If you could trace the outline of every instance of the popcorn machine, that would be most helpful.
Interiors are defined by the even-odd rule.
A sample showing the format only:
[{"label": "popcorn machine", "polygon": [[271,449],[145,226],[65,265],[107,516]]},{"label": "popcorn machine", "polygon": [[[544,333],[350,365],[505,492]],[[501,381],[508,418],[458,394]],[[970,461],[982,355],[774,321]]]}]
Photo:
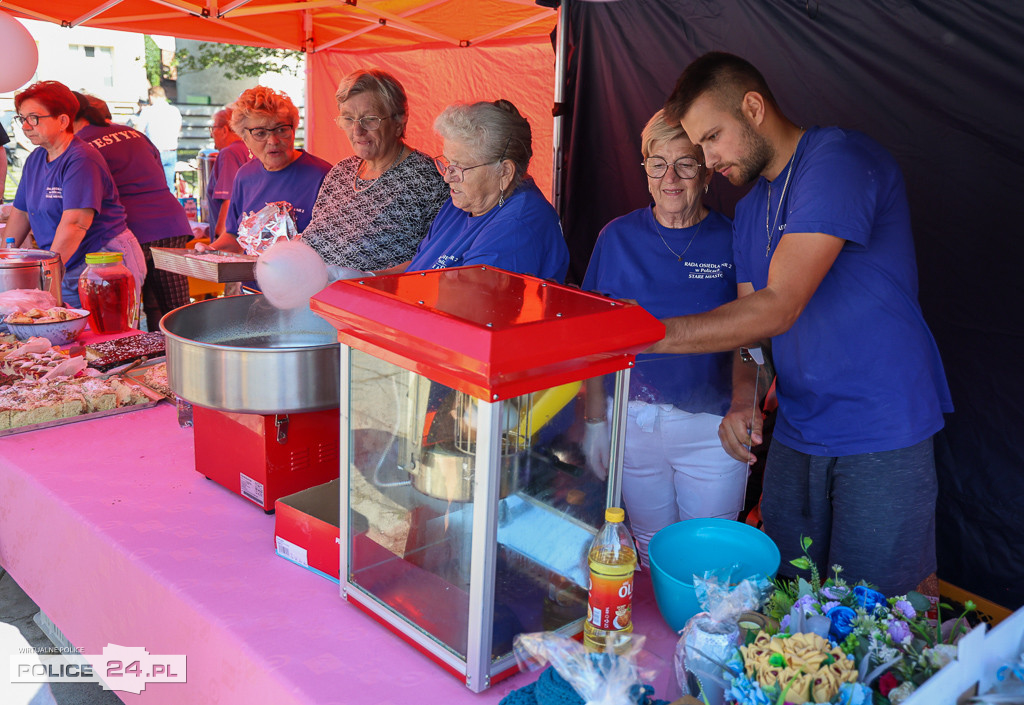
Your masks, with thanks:
[{"label": "popcorn machine", "polygon": [[[311,307],[337,328],[341,350],[341,518],[341,595],[406,639],[478,693],[518,669],[511,649],[514,634],[536,631],[580,632],[586,611],[588,570],[585,551],[602,523],[605,506],[618,504],[625,397],[633,356],[664,336],[664,326],[640,307],[490,267],[471,266],[337,282],[313,297]],[[587,378],[614,375],[611,433],[612,470],[606,483],[588,470],[580,448],[583,427],[581,390]]]}]

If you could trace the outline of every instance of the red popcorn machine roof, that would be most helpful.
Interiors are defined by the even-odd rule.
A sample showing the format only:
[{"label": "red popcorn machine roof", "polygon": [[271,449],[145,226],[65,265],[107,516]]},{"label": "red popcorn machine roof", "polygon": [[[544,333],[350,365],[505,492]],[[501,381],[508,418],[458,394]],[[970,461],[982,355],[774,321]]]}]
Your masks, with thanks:
[{"label": "red popcorn machine roof", "polygon": [[636,355],[664,336],[665,326],[639,306],[488,266],[468,266],[338,281],[311,298],[311,307],[338,329],[340,342],[487,401],[512,397],[630,367]]}]

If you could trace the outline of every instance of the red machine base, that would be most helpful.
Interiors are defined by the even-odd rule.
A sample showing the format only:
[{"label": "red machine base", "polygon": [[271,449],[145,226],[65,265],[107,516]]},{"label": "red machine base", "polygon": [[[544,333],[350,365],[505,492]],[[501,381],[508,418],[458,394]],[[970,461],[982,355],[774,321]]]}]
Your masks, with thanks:
[{"label": "red machine base", "polygon": [[196,468],[203,475],[251,501],[269,513],[273,510],[276,499],[339,478],[339,412],[337,408],[320,411],[273,415],[246,414],[221,411],[195,406],[193,410]]}]

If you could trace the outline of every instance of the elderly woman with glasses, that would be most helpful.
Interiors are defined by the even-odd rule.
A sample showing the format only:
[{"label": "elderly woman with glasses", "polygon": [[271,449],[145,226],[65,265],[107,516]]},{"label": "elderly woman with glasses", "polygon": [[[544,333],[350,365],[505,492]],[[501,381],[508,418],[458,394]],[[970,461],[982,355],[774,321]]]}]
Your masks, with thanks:
[{"label": "elderly woman with glasses", "polygon": [[[753,410],[754,366],[742,363],[731,352],[699,355],[639,355],[631,373],[623,467],[623,496],[643,566],[648,564],[647,545],[656,531],[677,521],[702,517],[736,518],[743,507],[748,465],[727,455],[719,438],[719,427],[734,398],[737,407]],[[706,209],[702,203],[713,173],[704,166],[702,151],[689,140],[678,123],[667,123],[662,110],[652,117],[642,132],[643,167],[654,203],[613,220],[599,234],[582,286],[616,298],[633,299],[658,318],[708,311],[737,297],[737,288],[733,266],[731,223],[726,217]],[[591,468],[602,478],[608,469],[608,390],[600,378],[587,381],[584,451]]]},{"label": "elderly woman with glasses", "polygon": [[264,86],[257,86],[243,92],[232,106],[231,129],[238,134],[253,155],[253,159],[238,169],[233,185],[225,223],[225,231],[208,246],[198,245],[197,250],[213,249],[240,252],[237,236],[239,222],[250,212],[257,212],[269,203],[284,201],[292,206],[297,228],[300,232],[309,225],[314,204],[324,178],[331,168],[329,163],[295,147],[295,132],[299,122],[298,110],[287,95]]},{"label": "elderly woman with glasses", "polygon": [[[483,264],[561,282],[567,272],[569,258],[558,215],[526,173],[532,153],[532,138],[530,124],[509,101],[499,101],[449,105],[436,119],[434,128],[443,141],[443,154],[435,158],[435,164],[447,185],[452,199],[442,207],[412,259],[379,273],[393,273]],[[334,266],[329,269],[330,279],[357,277],[365,273],[355,269]]]},{"label": "elderly woman with glasses", "polygon": [[408,121],[408,101],[403,87],[395,77],[381,70],[356,70],[342,80],[336,94],[339,111],[336,122],[351,144],[354,155],[340,161],[327,175],[314,207],[311,222],[302,235],[302,240],[316,250],[328,265],[339,265],[360,270],[377,270],[393,267],[410,259],[448,195],[447,189],[428,156],[406,145],[403,139]]},{"label": "elderly woman with glasses", "polygon": [[530,124],[508,100],[451,105],[436,119],[434,128],[443,141],[443,154],[434,160],[449,187],[451,201],[442,208],[407,269],[411,271],[478,264],[487,264],[523,274],[562,281],[567,271],[569,258],[558,215],[526,172],[533,152]]},{"label": "elderly woman with glasses", "polygon": [[58,81],[42,81],[33,84],[15,96],[16,122],[20,122],[25,134],[37,147],[27,158],[4,236],[14,238],[15,246],[20,246],[31,231],[38,246],[56,252],[66,267],[61,287],[63,301],[75,307],[80,306],[77,284],[78,276],[85,267],[85,255],[90,252],[105,251],[122,253],[124,263],[134,276],[138,296],[146,275],[146,267],[140,245],[128,227],[125,213],[109,168],[98,150],[74,134],[74,124],[80,105],[72,91]]}]

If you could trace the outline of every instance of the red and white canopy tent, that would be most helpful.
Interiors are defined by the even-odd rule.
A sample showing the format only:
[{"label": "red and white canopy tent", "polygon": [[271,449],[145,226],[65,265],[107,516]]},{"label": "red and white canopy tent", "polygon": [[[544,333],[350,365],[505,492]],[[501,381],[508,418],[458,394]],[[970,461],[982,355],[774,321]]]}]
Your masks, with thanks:
[{"label": "red and white canopy tent", "polygon": [[509,98],[532,123],[535,155],[530,171],[543,191],[550,192],[552,177],[552,95],[556,88],[556,57],[552,39],[559,12],[528,0],[69,0],[46,4],[16,0],[0,0],[0,8],[15,16],[51,22],[68,27],[85,26],[208,41],[292,49],[307,52],[307,148],[331,163],[350,153],[349,145],[330,119],[337,113],[334,95],[339,79],[357,67],[377,67],[392,72],[404,84],[410,100],[409,144],[432,155],[441,150],[432,130],[433,119],[449,102]]}]

